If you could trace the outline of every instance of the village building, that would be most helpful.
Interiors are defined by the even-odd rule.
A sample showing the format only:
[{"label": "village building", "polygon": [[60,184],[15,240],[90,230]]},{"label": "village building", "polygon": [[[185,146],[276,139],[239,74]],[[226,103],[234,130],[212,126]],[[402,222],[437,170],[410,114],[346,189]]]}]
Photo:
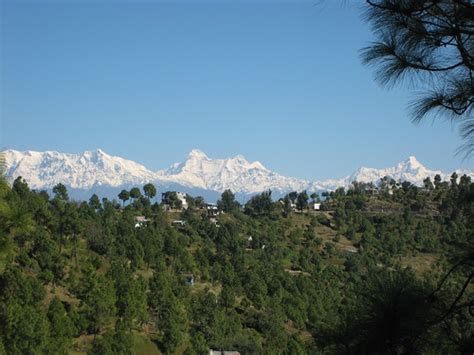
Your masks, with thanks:
[{"label": "village building", "polygon": [[182,220],[173,220],[172,223],[173,225],[182,227],[183,226],[186,224],[186,221]]},{"label": "village building", "polygon": [[135,219],[135,228],[139,228],[145,226],[150,220],[148,219],[144,216],[136,216]]},{"label": "village building", "polygon": [[168,211],[176,209],[176,201],[180,201],[181,208],[179,209],[183,210],[188,208],[187,195],[187,194],[183,192],[173,191],[168,191],[164,193],[162,193],[162,198],[161,198],[165,211]]},{"label": "village building", "polygon": [[181,202],[183,210],[188,208],[188,203],[186,198],[187,196],[187,194],[182,192],[176,192],[176,194],[178,198]]},{"label": "village building", "polygon": [[216,217],[220,214],[220,212],[218,206],[215,204],[206,204],[205,206],[207,214],[209,218]]},{"label": "village building", "polygon": [[204,208],[206,212],[206,215],[210,223],[217,225],[218,225],[218,221],[217,217],[221,214],[220,213],[218,206],[215,204],[205,204]]}]

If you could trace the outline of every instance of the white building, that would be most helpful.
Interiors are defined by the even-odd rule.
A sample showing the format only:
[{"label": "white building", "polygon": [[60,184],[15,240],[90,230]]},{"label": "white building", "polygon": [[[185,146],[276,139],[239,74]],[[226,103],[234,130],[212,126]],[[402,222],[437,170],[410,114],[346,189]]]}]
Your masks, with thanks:
[{"label": "white building", "polygon": [[[174,208],[172,208],[173,201],[179,200],[181,203],[181,209],[187,209],[188,207],[188,203],[186,198],[187,194],[183,192],[171,191],[167,191],[169,192],[162,193],[162,201],[166,210],[170,210]],[[173,195],[177,198],[172,197]]]},{"label": "white building", "polygon": [[220,212],[217,205],[215,204],[206,204],[205,207],[209,218],[214,217],[219,216]]},{"label": "white building", "polygon": [[183,210],[188,208],[188,203],[186,199],[187,195],[186,193],[180,192],[176,192],[177,198],[181,201]]},{"label": "white building", "polygon": [[145,216],[136,216],[135,219],[135,228],[137,228],[145,226],[149,221]]}]

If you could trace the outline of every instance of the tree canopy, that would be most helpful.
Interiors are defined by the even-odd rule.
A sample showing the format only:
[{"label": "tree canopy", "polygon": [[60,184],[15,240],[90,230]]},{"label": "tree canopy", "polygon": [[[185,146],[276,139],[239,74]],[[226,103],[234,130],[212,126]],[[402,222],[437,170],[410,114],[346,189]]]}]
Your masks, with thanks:
[{"label": "tree canopy", "polygon": [[[472,237],[474,223],[472,205],[474,186],[469,177],[453,174],[447,182],[438,177],[426,181],[422,187],[386,179],[378,186],[360,183],[325,194],[319,212],[304,208],[293,213],[280,201],[273,201],[271,191],[255,194],[242,211],[229,191],[224,194],[220,207],[231,206],[229,212],[214,216],[218,223],[213,223],[201,203],[192,202],[186,211],[164,211],[163,203],[151,203],[143,195],[124,207],[112,201],[94,196],[87,202],[77,202],[31,190],[21,177],[10,186],[0,185],[0,349],[6,354],[87,352],[93,354],[135,353],[206,353],[211,349],[235,350],[245,354],[276,353],[471,353],[474,322],[471,313],[473,292]],[[291,194],[295,202],[304,205],[309,197],[304,191]],[[146,222],[138,228],[135,221],[138,216],[146,216]],[[184,225],[172,224],[175,218],[187,221]]]},{"label": "tree canopy", "polygon": [[364,18],[370,25],[378,41],[362,50],[362,57],[364,62],[375,67],[377,80],[383,85],[390,86],[404,82],[419,90],[415,100],[411,103],[412,119],[417,122],[429,116],[439,116],[451,119],[459,125],[465,143],[461,148],[468,155],[474,153],[474,119],[473,115],[474,99],[474,21],[474,6],[470,0],[366,0]]}]

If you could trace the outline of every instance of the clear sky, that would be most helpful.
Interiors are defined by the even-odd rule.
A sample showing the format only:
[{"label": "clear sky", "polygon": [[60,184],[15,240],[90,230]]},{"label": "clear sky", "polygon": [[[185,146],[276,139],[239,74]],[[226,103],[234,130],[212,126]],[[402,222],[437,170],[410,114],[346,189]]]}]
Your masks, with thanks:
[{"label": "clear sky", "polygon": [[313,180],[345,176],[360,166],[389,167],[413,154],[430,169],[473,168],[473,160],[463,162],[461,156],[455,156],[455,150],[461,143],[456,130],[449,122],[437,121],[414,126],[408,117],[407,104],[413,93],[404,88],[389,91],[374,83],[372,70],[361,64],[358,51],[372,40],[370,31],[360,18],[360,2],[339,0],[289,1],[107,1],[41,1],[1,0],[1,54],[2,68],[1,147],[23,150],[55,150],[74,153],[100,148],[109,153],[137,161],[156,171],[178,161],[183,161],[190,149],[199,148],[212,157],[226,157],[241,154],[285,175]]}]

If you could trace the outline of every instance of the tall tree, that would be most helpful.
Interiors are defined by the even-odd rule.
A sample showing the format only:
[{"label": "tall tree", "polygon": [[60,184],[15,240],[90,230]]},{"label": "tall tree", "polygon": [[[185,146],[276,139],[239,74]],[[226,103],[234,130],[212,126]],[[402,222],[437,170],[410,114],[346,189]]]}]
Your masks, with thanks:
[{"label": "tall tree", "polygon": [[131,197],[134,201],[135,200],[141,197],[142,196],[139,188],[137,187],[135,187],[130,190],[130,199]]},{"label": "tall tree", "polygon": [[245,206],[245,213],[252,216],[266,216],[270,215],[273,211],[275,206],[271,197],[271,190],[268,190],[252,197]]},{"label": "tall tree", "polygon": [[73,323],[69,317],[61,301],[56,297],[54,297],[49,306],[47,314],[50,324],[51,339],[50,344],[51,352],[58,353],[67,353],[68,348],[72,343],[72,338],[76,331]]},{"label": "tall tree", "polygon": [[306,209],[308,205],[308,196],[306,192],[307,191],[303,191],[298,194],[296,205],[297,208],[302,211]]},{"label": "tall tree", "polygon": [[390,86],[406,81],[424,92],[411,104],[413,121],[418,122],[429,115],[438,114],[447,117],[460,124],[461,134],[465,141],[462,147],[468,156],[474,151],[474,119],[472,112],[474,105],[474,24],[474,6],[471,0],[366,0],[365,20],[369,23],[377,38],[376,42],[362,51],[363,62],[376,66],[376,77],[381,84]]},{"label": "tall tree", "polygon": [[144,185],[143,189],[146,197],[151,200],[152,199],[156,196],[157,191],[155,186],[153,184],[149,183],[148,183]]},{"label": "tall tree", "polygon": [[219,209],[225,212],[231,212],[238,208],[239,206],[238,202],[235,200],[235,196],[231,190],[227,188],[221,195],[221,199],[217,202]]},{"label": "tall tree", "polygon": [[44,288],[36,278],[29,276],[17,267],[9,267],[0,277],[0,339],[8,353],[6,354],[32,354],[47,353],[47,349],[49,334],[49,324],[46,315],[42,312],[41,305],[44,299],[46,293]]},{"label": "tall tree", "polygon": [[205,204],[205,201],[203,197],[202,196],[198,196],[194,198],[194,206],[198,208],[203,208]]},{"label": "tall tree", "polygon": [[107,325],[116,314],[116,299],[115,288],[110,279],[102,275],[96,275],[92,279],[92,286],[85,296],[86,308],[88,317],[90,320],[93,332],[95,334],[99,333],[105,325]]},{"label": "tall tree", "polygon": [[30,191],[27,183],[21,176],[17,178],[16,178],[13,183],[12,190],[17,193],[19,197],[24,198],[27,196]]},{"label": "tall tree", "polygon": [[95,210],[99,209],[101,206],[101,204],[99,198],[96,194],[93,194],[90,199],[89,202],[89,206]]},{"label": "tall tree", "polygon": [[187,320],[183,308],[175,297],[163,301],[163,307],[160,314],[160,324],[162,331],[162,342],[167,354],[171,354],[175,353],[176,348],[180,345],[184,337],[186,329],[186,322]]},{"label": "tall tree", "polygon": [[53,193],[54,193],[56,198],[63,201],[68,201],[69,199],[67,188],[61,183],[60,183],[53,187]]},{"label": "tall tree", "polygon": [[119,199],[122,200],[123,207],[126,204],[124,203],[130,199],[130,195],[129,191],[128,191],[124,189],[118,195]]},{"label": "tall tree", "polygon": [[0,221],[2,229],[9,235],[12,237],[21,237],[23,238],[30,235],[35,229],[35,224],[31,214],[28,210],[27,207],[18,203],[16,203],[10,206],[6,205],[4,207],[0,206]]},{"label": "tall tree", "polygon": [[295,203],[298,195],[299,194],[295,191],[293,191],[289,193],[288,196],[292,203]]},{"label": "tall tree", "polygon": [[117,299],[116,303],[118,316],[122,318],[123,325],[130,329],[136,324],[140,323],[146,319],[146,306],[147,302],[146,291],[146,285],[143,277],[135,278],[131,270],[123,262],[114,262],[109,273],[114,282],[116,291]]}]

